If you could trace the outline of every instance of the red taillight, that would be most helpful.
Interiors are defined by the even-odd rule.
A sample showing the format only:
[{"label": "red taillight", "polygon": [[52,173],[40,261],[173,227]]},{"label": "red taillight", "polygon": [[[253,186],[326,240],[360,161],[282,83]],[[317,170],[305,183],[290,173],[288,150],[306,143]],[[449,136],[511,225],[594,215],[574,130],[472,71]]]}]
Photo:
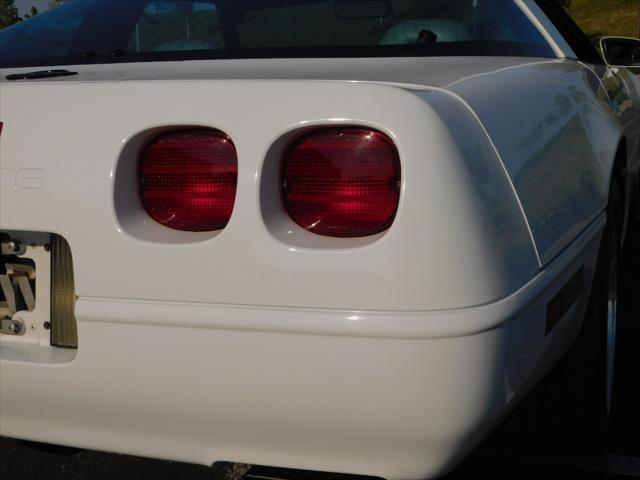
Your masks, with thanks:
[{"label": "red taillight", "polygon": [[312,233],[336,237],[357,237],[377,234],[389,228],[394,219],[399,204],[401,167],[397,150],[390,138],[380,132],[361,128],[343,128],[315,132],[298,139],[289,150],[284,161],[283,172],[283,199],[289,214],[296,223]]},{"label": "red taillight", "polygon": [[159,223],[173,229],[187,231],[212,231],[224,228],[230,219],[235,201],[238,169],[236,150],[230,139],[221,132],[205,129],[196,129],[170,132],[154,138],[143,152],[139,168],[142,203],[151,217]]}]

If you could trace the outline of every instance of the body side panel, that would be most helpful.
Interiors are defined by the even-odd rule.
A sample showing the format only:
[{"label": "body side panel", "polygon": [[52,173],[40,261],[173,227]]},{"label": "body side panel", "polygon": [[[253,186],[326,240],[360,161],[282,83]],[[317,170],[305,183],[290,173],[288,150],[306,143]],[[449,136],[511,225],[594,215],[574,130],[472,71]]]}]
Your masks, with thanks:
[{"label": "body side panel", "polygon": [[461,96],[476,112],[489,133],[513,181],[533,233],[542,263],[546,264],[560,252],[604,209],[607,202],[611,170],[623,130],[603,96],[599,94],[600,84],[587,69],[572,61],[567,61],[517,67],[456,83],[449,88]]}]

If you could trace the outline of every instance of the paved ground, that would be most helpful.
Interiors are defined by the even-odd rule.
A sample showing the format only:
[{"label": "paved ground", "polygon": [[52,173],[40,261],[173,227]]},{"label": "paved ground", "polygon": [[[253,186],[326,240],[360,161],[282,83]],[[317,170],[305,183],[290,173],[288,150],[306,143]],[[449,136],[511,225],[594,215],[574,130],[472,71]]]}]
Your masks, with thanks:
[{"label": "paved ground", "polygon": [[[637,368],[640,364],[640,320],[635,328],[620,332],[624,341],[621,347],[620,371],[622,380],[619,392],[620,401],[615,412],[615,428],[608,442],[609,456],[587,459],[576,459],[562,451],[540,455],[503,454],[497,456],[483,451],[471,458],[447,479],[450,480],[477,479],[488,475],[491,479],[506,478],[517,480],[551,478],[607,479],[613,480],[633,478],[640,479],[640,388],[634,388],[638,378]],[[88,451],[79,451],[54,447],[45,448],[27,443],[5,438],[0,440],[0,480],[198,480],[212,480],[218,478],[210,468]],[[640,226],[636,226],[628,244],[625,261],[625,293],[632,318],[640,319]],[[316,476],[294,475],[291,480],[322,480]]]}]

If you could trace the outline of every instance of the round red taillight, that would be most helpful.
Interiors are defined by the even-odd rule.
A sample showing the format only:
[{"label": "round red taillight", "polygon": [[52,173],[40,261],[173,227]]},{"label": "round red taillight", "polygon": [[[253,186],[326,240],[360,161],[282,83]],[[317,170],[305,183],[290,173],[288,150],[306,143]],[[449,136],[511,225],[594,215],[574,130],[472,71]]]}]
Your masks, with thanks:
[{"label": "round red taillight", "polygon": [[296,223],[312,233],[335,237],[357,237],[373,235],[388,229],[393,222],[399,204],[401,168],[398,152],[392,140],[381,132],[363,128],[339,128],[319,131],[303,136],[292,145],[285,157],[283,167],[283,199],[289,214]]},{"label": "round red taillight", "polygon": [[187,231],[212,231],[224,228],[229,221],[234,207],[236,192],[238,167],[236,150],[230,138],[219,131],[207,129],[173,131],[157,136],[148,144],[141,157],[139,168],[141,198],[145,209],[155,221],[172,229]]}]

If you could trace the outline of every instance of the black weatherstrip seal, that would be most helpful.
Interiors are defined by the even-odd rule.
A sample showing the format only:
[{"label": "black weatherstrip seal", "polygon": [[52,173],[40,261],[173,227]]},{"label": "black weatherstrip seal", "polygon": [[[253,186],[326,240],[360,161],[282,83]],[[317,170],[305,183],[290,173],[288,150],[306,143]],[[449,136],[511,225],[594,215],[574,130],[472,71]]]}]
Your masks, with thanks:
[{"label": "black weatherstrip seal", "polygon": [[72,71],[59,69],[57,70],[48,70],[29,72],[24,73],[7,75],[6,79],[10,81],[23,80],[43,79],[50,78],[72,76],[79,74]]}]

